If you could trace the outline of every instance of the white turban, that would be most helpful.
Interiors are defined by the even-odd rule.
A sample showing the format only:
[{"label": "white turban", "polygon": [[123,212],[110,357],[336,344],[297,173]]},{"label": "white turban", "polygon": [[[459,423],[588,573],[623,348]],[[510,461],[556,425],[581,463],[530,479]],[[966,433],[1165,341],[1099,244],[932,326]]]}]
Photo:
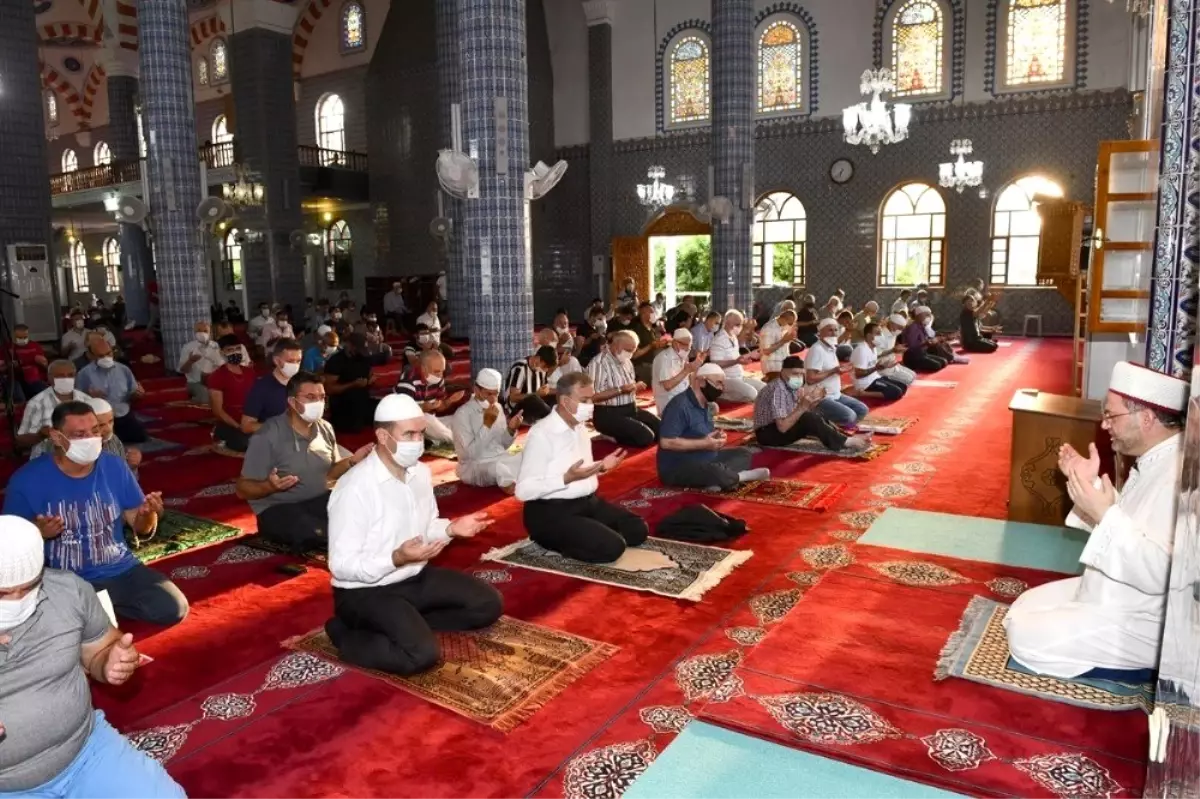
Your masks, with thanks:
[{"label": "white turban", "polygon": [[0,539],[3,543],[0,553],[0,588],[13,588],[30,583],[41,574],[44,563],[44,542],[38,528],[31,522],[21,517],[3,514],[0,518]]},{"label": "white turban", "polygon": [[721,367],[712,363],[706,363],[697,369],[697,375],[701,377],[725,377],[725,372]]},{"label": "white turban", "polygon": [[326,334],[333,331],[332,327],[325,325],[319,325],[316,330],[316,337],[321,338]]},{"label": "white turban", "polygon": [[818,331],[828,328],[837,328],[839,324],[836,319],[830,317],[826,317],[819,322]]},{"label": "white turban", "polygon": [[483,368],[478,373],[475,382],[476,385],[486,390],[500,390],[502,386],[502,376],[498,371],[490,368]]},{"label": "white turban", "polygon": [[927,306],[922,305],[916,307],[913,311],[913,316],[927,315],[931,315],[932,313],[931,309]]},{"label": "white turban", "polygon": [[899,314],[892,314],[888,319],[889,322],[895,325],[902,327],[906,326],[908,321],[903,315]]},{"label": "white turban", "polygon": [[1111,374],[1109,390],[1123,397],[1161,410],[1178,413],[1185,409],[1189,395],[1189,384],[1185,381],[1140,365],[1125,361],[1116,363]]},{"label": "white turban", "polygon": [[374,421],[387,423],[421,418],[425,415],[419,404],[410,396],[401,394],[389,394],[381,400],[375,410]]},{"label": "white turban", "polygon": [[90,397],[87,401],[96,415],[99,415],[113,412],[113,409],[109,402],[102,398],[94,397]]},{"label": "white turban", "polygon": [[687,328],[679,327],[673,333],[673,340],[682,343],[689,343],[693,340],[693,336]]}]

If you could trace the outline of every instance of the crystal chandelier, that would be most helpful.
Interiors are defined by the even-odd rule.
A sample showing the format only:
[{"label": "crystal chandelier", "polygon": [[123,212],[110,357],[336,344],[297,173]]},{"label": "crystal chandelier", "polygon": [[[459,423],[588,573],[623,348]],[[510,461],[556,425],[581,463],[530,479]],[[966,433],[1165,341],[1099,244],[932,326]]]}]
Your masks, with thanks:
[{"label": "crystal chandelier", "polygon": [[844,140],[851,145],[864,144],[870,148],[872,154],[877,154],[882,145],[900,142],[907,138],[909,122],[911,117],[911,105],[894,102],[890,111],[881,97],[882,93],[895,91],[895,79],[888,69],[872,70],[862,72],[860,87],[860,94],[871,97],[870,102],[863,102],[843,109]]},{"label": "crystal chandelier", "polygon": [[265,187],[256,180],[257,176],[252,174],[242,164],[234,164],[236,181],[222,185],[222,197],[230,204],[239,208],[253,207],[263,205],[265,194]]},{"label": "crystal chandelier", "polygon": [[652,182],[648,184],[637,184],[637,191],[640,202],[644,205],[650,207],[660,207],[670,205],[675,194],[675,186],[662,182],[666,174],[665,169],[661,166],[651,166],[647,172],[647,176]]},{"label": "crystal chandelier", "polygon": [[953,188],[960,194],[968,187],[978,186],[982,183],[983,161],[965,161],[964,156],[972,154],[973,150],[972,143],[969,139],[952,140],[950,147],[950,153],[957,156],[957,161],[950,163],[940,163],[939,168],[939,182],[942,187]]}]

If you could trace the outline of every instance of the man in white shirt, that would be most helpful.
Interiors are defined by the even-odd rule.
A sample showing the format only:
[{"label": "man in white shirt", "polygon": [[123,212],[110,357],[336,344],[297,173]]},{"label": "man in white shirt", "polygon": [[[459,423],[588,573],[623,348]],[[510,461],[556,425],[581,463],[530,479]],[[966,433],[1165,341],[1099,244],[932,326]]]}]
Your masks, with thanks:
[{"label": "man in white shirt", "polygon": [[258,313],[247,322],[247,332],[251,339],[258,343],[262,333],[263,328],[272,320],[271,308],[268,303],[264,302],[259,304],[258,309]]},{"label": "man in white shirt", "polygon": [[860,401],[842,393],[841,376],[855,368],[849,363],[841,364],[837,357],[838,335],[838,324],[836,320],[827,317],[818,324],[819,341],[807,351],[805,362],[806,381],[808,385],[818,385],[825,389],[825,397],[817,404],[815,411],[833,424],[845,427],[853,426],[867,414],[869,408]]},{"label": "man in white shirt", "polygon": [[424,413],[410,397],[392,394],[382,399],[375,412],[375,450],[340,479],[329,500],[329,563],[334,595],[334,615],[324,627],[345,662],[406,677],[435,667],[441,656],[434,632],[479,629],[494,623],[502,613],[502,598],[492,586],[467,574],[427,565],[454,538],[472,538],[491,522],[483,512],[451,520],[440,518],[428,467],[419,462],[424,446]]},{"label": "man in white shirt", "polygon": [[46,369],[51,386],[27,401],[17,434],[17,444],[23,448],[29,448],[48,438],[51,427],[51,417],[55,408],[61,403],[71,401],[87,402],[91,399],[88,394],[75,388],[76,367],[70,360],[60,359],[50,363]]},{"label": "man in white shirt", "polygon": [[693,337],[692,352],[706,352],[710,349],[713,337],[721,325],[721,313],[714,311],[709,311],[702,320],[693,325],[691,332]]},{"label": "man in white shirt", "polygon": [[765,384],[760,380],[744,376],[743,366],[755,360],[752,354],[740,354],[741,338],[744,328],[744,318],[741,312],[732,309],[726,313],[722,327],[713,337],[709,350],[708,362],[723,368],[725,373],[725,389],[721,399],[727,401],[741,403],[752,403]]},{"label": "man in white shirt", "polygon": [[583,371],[583,367],[573,353],[575,346],[575,338],[569,331],[565,333],[559,332],[557,344],[558,360],[557,367],[547,376],[547,383],[551,385],[556,384],[558,379],[567,374]]},{"label": "man in white shirt", "polygon": [[515,494],[524,503],[523,516],[529,537],[541,546],[572,558],[591,563],[610,563],[620,558],[627,546],[638,546],[648,537],[648,526],[642,518],[597,496],[598,474],[610,472],[623,461],[625,452],[619,449],[600,461],[594,461],[586,422],[592,417],[594,389],[590,377],[586,372],[565,376],[557,386],[557,404],[551,414],[533,426],[527,438]]},{"label": "man in white shirt", "polygon": [[403,284],[397,280],[392,286],[392,291],[385,295],[383,301],[384,313],[387,323],[392,326],[394,330],[399,331],[404,329],[404,318],[408,311],[403,296]]},{"label": "man in white shirt", "polygon": [[183,346],[179,357],[178,370],[186,378],[189,397],[193,402],[204,405],[209,405],[209,395],[205,382],[209,374],[224,365],[225,360],[218,345],[210,339],[211,331],[209,321],[199,321],[194,325],[195,337]]},{"label": "man in white shirt", "polygon": [[690,376],[707,358],[707,352],[701,352],[694,361],[688,361],[694,338],[687,328],[678,328],[672,335],[671,345],[660,352],[655,358],[652,365],[652,387],[658,416],[662,417],[668,404],[673,397],[687,390]]},{"label": "man in white shirt", "polygon": [[522,454],[508,453],[523,419],[520,410],[507,420],[498,400],[503,378],[498,371],[484,367],[477,375],[472,399],[458,408],[451,421],[454,445],[457,456],[456,473],[460,480],[468,485],[483,486],[495,485],[511,494],[520,469]]},{"label": "man in white shirt", "polygon": [[765,324],[759,334],[759,350],[764,378],[767,382],[779,376],[784,359],[790,354],[790,343],[796,339],[796,311],[787,305],[789,301],[785,302],[779,314]]},{"label": "man in white shirt", "polygon": [[912,294],[912,290],[906,288],[901,290],[899,297],[891,306],[891,314],[907,314],[909,310],[909,305]]},{"label": "man in white shirt", "polygon": [[882,324],[876,338],[876,352],[880,358],[894,357],[894,364],[881,369],[880,374],[909,387],[914,381],[917,374],[905,366],[901,362],[905,348],[900,338],[900,334],[907,325],[906,317],[897,313],[893,313]]},{"label": "man in white shirt", "polygon": [[87,344],[87,336],[89,332],[85,327],[85,318],[83,312],[75,309],[70,316],[70,328],[62,337],[59,350],[62,357],[72,361],[86,354]]},{"label": "man in white shirt", "polygon": [[895,355],[879,356],[876,343],[880,328],[876,323],[868,322],[864,328],[864,339],[855,346],[850,359],[851,366],[854,367],[854,384],[859,393],[869,393],[874,394],[889,402],[900,399],[906,394],[907,385],[882,374],[882,370],[895,364]]},{"label": "man in white shirt", "polygon": [[260,332],[257,343],[265,349],[271,347],[275,341],[282,339],[296,339],[287,314],[285,310],[277,310],[273,318],[264,325]]},{"label": "man in white shirt", "polygon": [[1093,443],[1086,459],[1067,444],[1060,449],[1059,468],[1064,473],[1073,507],[1066,524],[1091,533],[1080,557],[1083,575],[1035,587],[1016,599],[1004,621],[1013,658],[1035,672],[1063,678],[1082,676],[1095,669],[1130,671],[1153,669],[1158,665],[1176,526],[1181,469],[1184,454],[1183,433],[1189,389],[1187,382],[1125,361],[1115,365],[1103,406],[1102,427],[1109,432],[1115,452],[1138,459],[1119,494],[1107,475],[1100,476],[1100,457]]}]

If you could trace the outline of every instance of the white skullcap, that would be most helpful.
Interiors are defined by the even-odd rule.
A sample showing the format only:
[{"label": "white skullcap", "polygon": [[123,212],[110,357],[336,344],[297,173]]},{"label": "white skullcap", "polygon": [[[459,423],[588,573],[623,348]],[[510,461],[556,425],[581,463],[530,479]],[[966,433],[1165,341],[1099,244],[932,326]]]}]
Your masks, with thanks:
[{"label": "white skullcap", "polygon": [[405,421],[423,417],[424,413],[418,403],[411,396],[400,394],[391,394],[384,397],[377,406],[374,415],[374,422],[392,422]]},{"label": "white skullcap", "polygon": [[826,317],[819,322],[818,327],[818,331],[822,330],[829,327],[836,328],[840,325],[837,320],[831,317]]},{"label": "white skullcap", "polygon": [[697,375],[701,377],[725,377],[725,372],[721,367],[712,363],[706,363],[697,369]]},{"label": "white skullcap", "polygon": [[102,398],[94,397],[90,397],[87,401],[96,415],[108,413],[112,413],[113,409],[109,402]]},{"label": "white skullcap", "polygon": [[919,316],[923,314],[932,314],[932,310],[927,306],[921,305],[923,306],[917,306],[913,311],[913,316]]},{"label": "white skullcap", "polygon": [[879,308],[879,304],[875,301],[872,300],[865,303],[864,305],[864,309],[869,308],[873,308],[877,311]]},{"label": "white skullcap", "polygon": [[1189,384],[1185,381],[1157,371],[1126,361],[1115,364],[1110,381],[1109,390],[1125,398],[1162,410],[1178,413],[1185,409],[1189,395]]},{"label": "white skullcap", "polygon": [[326,334],[333,331],[333,328],[327,325],[320,325],[316,330],[316,335],[318,338],[322,337]]},{"label": "white skullcap", "polygon": [[478,373],[475,380],[476,385],[486,390],[500,390],[502,386],[502,376],[498,371],[490,368],[483,368]]},{"label": "white skullcap", "polygon": [[893,324],[902,327],[907,325],[907,319],[903,315],[896,313],[898,314],[893,314],[888,317],[888,321]]},{"label": "white skullcap", "polygon": [[41,574],[44,563],[44,543],[38,528],[31,522],[21,517],[10,515],[2,515],[0,521],[0,588],[13,588],[27,584],[34,580]]},{"label": "white skullcap", "polygon": [[673,340],[680,342],[692,342],[693,337],[689,330],[683,327],[680,327],[675,330],[673,334]]}]

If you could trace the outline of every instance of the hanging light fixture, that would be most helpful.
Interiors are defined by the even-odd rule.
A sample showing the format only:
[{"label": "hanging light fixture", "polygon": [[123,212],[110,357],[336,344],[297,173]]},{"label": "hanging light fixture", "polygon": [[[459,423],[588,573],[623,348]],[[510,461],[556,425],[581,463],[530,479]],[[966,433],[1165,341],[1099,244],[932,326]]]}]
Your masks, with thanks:
[{"label": "hanging light fixture", "polygon": [[982,183],[983,162],[978,160],[972,161],[965,161],[964,156],[972,154],[973,150],[972,142],[968,139],[957,139],[950,142],[950,154],[957,156],[957,161],[950,163],[940,163],[939,168],[939,182],[942,187],[953,188],[960,194],[968,187],[978,186]]},{"label": "hanging light fixture", "polygon": [[646,175],[652,182],[648,184],[637,184],[637,191],[641,204],[650,207],[663,207],[671,204],[675,194],[675,187],[662,181],[666,174],[664,167],[655,165],[649,168]]},{"label": "hanging light fixture", "polygon": [[908,128],[911,117],[911,106],[903,103],[893,103],[890,111],[880,94],[895,92],[895,78],[888,69],[868,70],[861,75],[860,94],[871,97],[869,102],[862,102],[843,109],[844,140],[851,145],[865,144],[873,154],[877,154],[882,145],[897,143],[908,137]]},{"label": "hanging light fixture", "polygon": [[265,197],[265,188],[242,164],[234,164],[236,181],[222,185],[222,196],[227,202],[236,207],[243,208],[259,206],[263,205]]}]

